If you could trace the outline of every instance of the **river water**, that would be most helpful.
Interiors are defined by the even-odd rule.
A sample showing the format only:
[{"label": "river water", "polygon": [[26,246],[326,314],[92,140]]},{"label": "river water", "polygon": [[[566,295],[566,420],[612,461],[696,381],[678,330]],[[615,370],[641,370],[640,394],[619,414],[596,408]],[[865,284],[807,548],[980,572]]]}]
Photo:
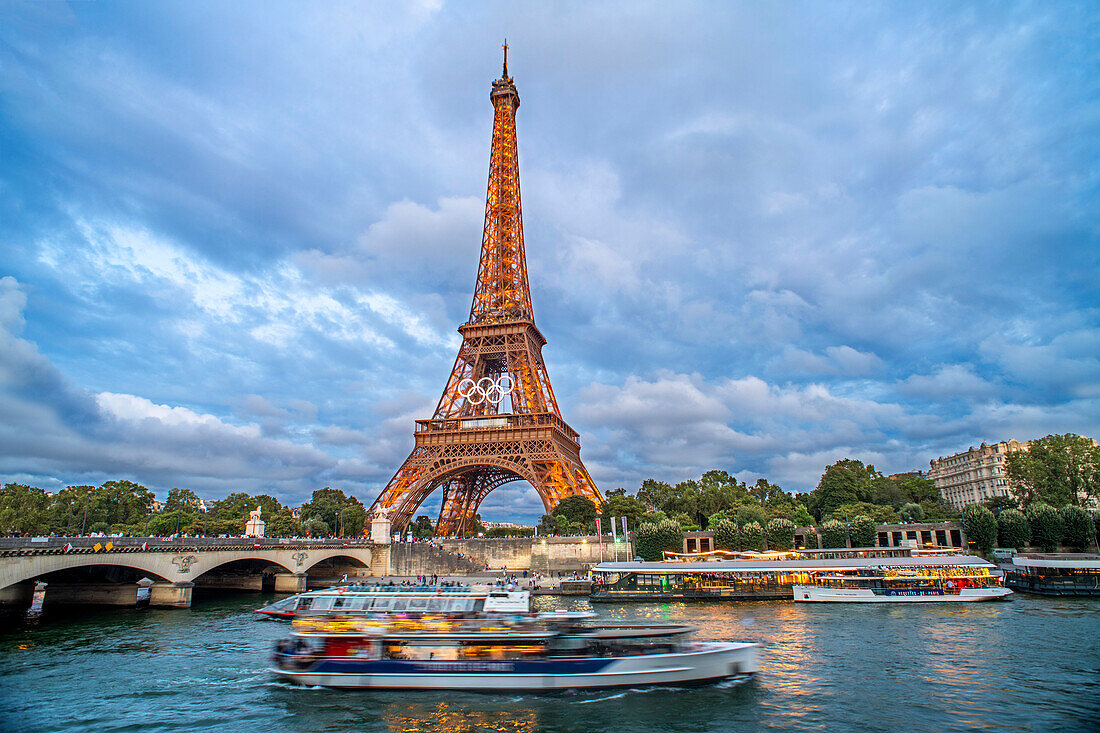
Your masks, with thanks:
[{"label": "river water", "polygon": [[[991,728],[1000,730],[1073,731],[1100,730],[1100,599],[1051,599],[1017,595],[1008,601],[974,604],[825,605],[764,602],[594,604],[599,615],[623,621],[686,622],[698,625],[700,638],[759,642],[764,670],[748,682],[689,689],[666,688],[543,695],[367,692],[298,688],[272,679],[265,670],[272,641],[288,633],[288,624],[251,614],[260,596],[237,595],[197,601],[191,610],[112,610],[26,622],[0,630],[0,728],[6,731],[386,731],[710,731],[774,729],[807,730],[928,731]],[[539,610],[589,610],[587,599],[536,597]]]}]

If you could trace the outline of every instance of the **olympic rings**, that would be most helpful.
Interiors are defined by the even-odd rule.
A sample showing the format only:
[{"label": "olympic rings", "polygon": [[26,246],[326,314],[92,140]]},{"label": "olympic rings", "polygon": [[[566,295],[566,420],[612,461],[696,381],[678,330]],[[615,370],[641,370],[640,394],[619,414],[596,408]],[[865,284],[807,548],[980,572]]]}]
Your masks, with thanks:
[{"label": "olympic rings", "polygon": [[490,377],[484,377],[476,382],[471,378],[465,378],[459,382],[457,388],[459,396],[466,399],[473,405],[480,405],[486,401],[497,406],[506,396],[514,391],[515,383],[509,375],[504,374],[494,380]]}]

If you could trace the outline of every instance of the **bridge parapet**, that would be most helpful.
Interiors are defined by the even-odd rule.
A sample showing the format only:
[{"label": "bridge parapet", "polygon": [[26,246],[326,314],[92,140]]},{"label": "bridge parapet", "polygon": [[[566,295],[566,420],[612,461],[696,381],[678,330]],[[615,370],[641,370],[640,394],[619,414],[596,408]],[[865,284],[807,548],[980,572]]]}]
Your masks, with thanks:
[{"label": "bridge parapet", "polygon": [[[152,578],[177,584],[190,584],[205,573],[239,561],[257,561],[280,568],[280,574],[303,575],[320,562],[336,557],[349,557],[380,574],[387,574],[388,553],[380,552],[370,541],[318,540],[258,540],[234,538],[183,538],[167,541],[162,538],[109,538],[52,538],[46,542],[23,538],[6,538],[0,546],[0,590],[24,581],[38,579],[56,571],[93,566],[111,566],[131,568]],[[293,584],[296,589],[303,582],[297,579]]]}]

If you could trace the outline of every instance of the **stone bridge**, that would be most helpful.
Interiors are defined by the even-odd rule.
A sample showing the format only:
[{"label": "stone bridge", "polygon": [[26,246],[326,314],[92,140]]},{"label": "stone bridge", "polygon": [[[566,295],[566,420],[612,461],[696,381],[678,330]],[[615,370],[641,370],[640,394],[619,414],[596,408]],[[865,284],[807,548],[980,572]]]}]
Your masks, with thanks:
[{"label": "stone bridge", "polygon": [[[47,589],[47,602],[127,603],[131,594],[136,602],[138,576],[150,579],[150,606],[189,608],[194,586],[261,590],[265,578],[273,582],[271,590],[295,593],[306,590],[307,572],[328,559],[363,568],[365,574],[385,575],[388,570],[388,547],[357,539],[341,540],[309,540],[184,538],[173,540],[154,538],[51,538],[38,541],[26,538],[0,539],[0,605],[27,605],[37,580],[56,587]],[[98,583],[83,577],[72,583],[83,567],[130,577],[129,582],[114,577]]]}]

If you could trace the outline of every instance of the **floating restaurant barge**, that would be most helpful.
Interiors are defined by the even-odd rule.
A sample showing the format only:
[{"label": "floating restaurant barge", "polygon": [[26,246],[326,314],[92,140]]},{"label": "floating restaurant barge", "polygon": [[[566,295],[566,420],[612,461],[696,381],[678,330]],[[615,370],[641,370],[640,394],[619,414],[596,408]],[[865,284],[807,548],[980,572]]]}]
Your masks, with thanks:
[{"label": "floating restaurant barge", "polygon": [[953,550],[924,550],[903,548],[846,548],[827,550],[801,550],[796,552],[734,553],[719,551],[690,554],[666,553],[666,561],[650,562],[601,563],[590,570],[593,581],[591,600],[601,602],[667,600],[794,600],[794,586],[814,586],[829,578],[924,578],[930,583],[964,589],[1001,587],[999,579],[991,573],[997,567],[979,557],[960,554]]},{"label": "floating restaurant barge", "polygon": [[1006,567],[1005,584],[1016,591],[1043,595],[1066,596],[1100,596],[1100,555],[1080,554],[1026,554],[1012,556],[1012,566]]}]

